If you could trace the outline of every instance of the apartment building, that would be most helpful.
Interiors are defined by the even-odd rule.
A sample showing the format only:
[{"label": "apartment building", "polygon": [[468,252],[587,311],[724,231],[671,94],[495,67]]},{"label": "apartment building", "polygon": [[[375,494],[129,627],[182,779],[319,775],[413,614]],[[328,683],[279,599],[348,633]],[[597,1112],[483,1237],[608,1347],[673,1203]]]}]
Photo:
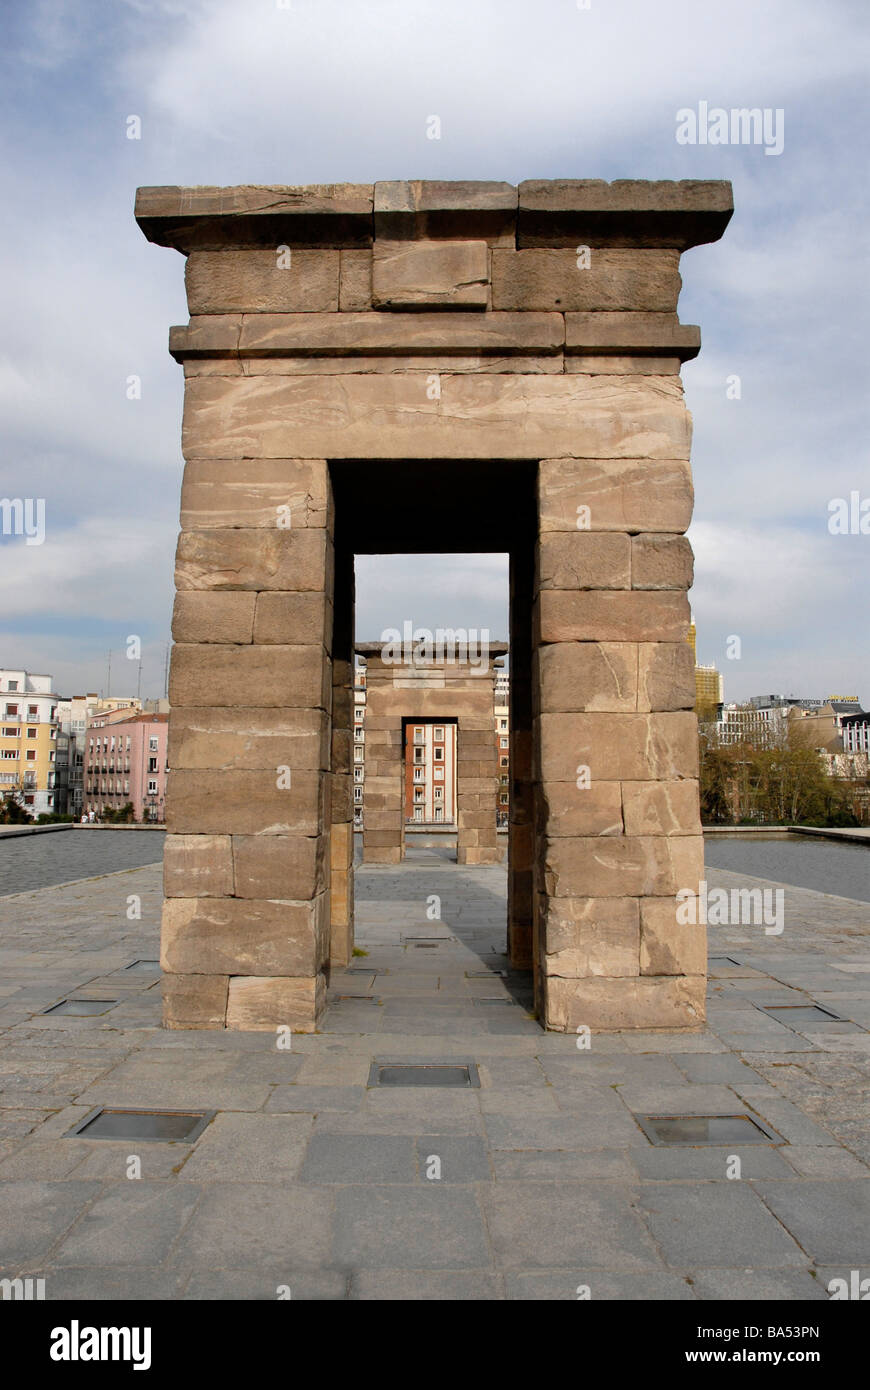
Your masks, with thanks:
[{"label": "apartment building", "polygon": [[85,740],[83,778],[83,810],[102,816],[106,809],[115,811],[132,802],[134,819],[139,822],[163,822],[165,818],[165,801],[167,766],[168,714],[144,713],[115,718],[116,711],[107,711],[89,720]]},{"label": "apartment building", "polygon": [[2,668],[0,677],[0,796],[13,792],[32,817],[56,811],[57,736],[58,732],[57,708],[58,698],[52,691],[52,676]]},{"label": "apartment building", "polygon": [[444,719],[439,721],[415,720],[406,724],[405,786],[405,820],[410,823],[455,826],[457,822],[456,779],[456,721]]}]

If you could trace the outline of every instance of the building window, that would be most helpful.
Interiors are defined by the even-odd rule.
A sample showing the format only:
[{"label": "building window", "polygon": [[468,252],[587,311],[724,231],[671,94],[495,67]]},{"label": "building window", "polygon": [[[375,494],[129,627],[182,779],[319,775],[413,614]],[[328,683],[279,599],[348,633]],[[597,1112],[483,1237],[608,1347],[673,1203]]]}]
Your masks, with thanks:
[{"label": "building window", "polygon": [[36,761],[36,749],[28,749],[26,752],[26,761]]},{"label": "building window", "polygon": [[9,680],[8,685],[9,691],[18,691],[19,685],[18,680]]},{"label": "building window", "polygon": [[357,785],[354,789],[354,802],[360,804],[363,800],[363,787]]},{"label": "building window", "polygon": [[149,750],[152,752],[157,752],[158,748],[158,740],[157,736],[149,736]]},{"label": "building window", "polygon": [[434,767],[434,775],[435,779],[444,780],[444,765]]},{"label": "building window", "polygon": [[364,771],[362,767],[356,767],[354,770],[354,781],[358,783],[364,781]]},{"label": "building window", "polygon": [[415,767],[413,770],[413,778],[414,782],[424,782],[424,769]]},{"label": "building window", "polygon": [[156,779],[148,779],[148,794],[156,794],[158,789],[157,783]]},{"label": "building window", "polygon": [[500,737],[499,744],[500,748],[505,749],[509,747],[509,739],[506,737]]},{"label": "building window", "polygon": [[423,818],[423,808],[418,806],[414,808],[414,820],[417,822],[422,822]]},{"label": "building window", "polygon": [[18,713],[18,704],[6,704],[6,718],[14,716],[17,717]]},{"label": "building window", "polygon": [[364,756],[364,751],[362,747],[354,747],[354,762],[362,764]]},{"label": "building window", "polygon": [[157,772],[158,768],[158,759],[155,757],[150,757],[148,764],[148,772]]},{"label": "building window", "polygon": [[421,788],[415,788],[414,793],[414,801],[421,804],[424,800],[425,794],[425,789]]},{"label": "building window", "polygon": [[419,764],[423,763],[424,755],[424,749],[415,746],[414,751],[414,762]]},{"label": "building window", "polygon": [[433,733],[434,741],[440,742],[444,742],[444,728],[440,726],[435,726]]},{"label": "building window", "polygon": [[504,793],[500,795],[500,803],[503,805],[508,805],[509,799],[508,794]]},{"label": "building window", "polygon": [[422,727],[415,727],[414,729],[413,740],[415,744],[422,744],[424,741],[424,731]]},{"label": "building window", "polygon": [[504,756],[500,758],[500,766],[505,767],[509,767],[509,758]]},{"label": "building window", "polygon": [[443,820],[443,808],[439,806],[434,808],[434,817],[436,822],[439,822]]},{"label": "building window", "polygon": [[30,705],[28,708],[28,718],[37,718],[39,713],[38,706],[34,705]]},{"label": "building window", "polygon": [[34,739],[37,737],[37,731],[36,727],[27,727],[27,738]]},{"label": "building window", "polygon": [[443,787],[434,787],[434,798],[436,801],[443,800]]},{"label": "building window", "polygon": [[444,748],[435,748],[433,755],[435,761],[444,761]]},{"label": "building window", "polygon": [[12,727],[6,727],[1,730],[4,737],[17,737],[20,731],[14,726]]},{"label": "building window", "polygon": [[503,718],[499,720],[499,726],[501,730],[506,730],[508,726],[507,719]]}]

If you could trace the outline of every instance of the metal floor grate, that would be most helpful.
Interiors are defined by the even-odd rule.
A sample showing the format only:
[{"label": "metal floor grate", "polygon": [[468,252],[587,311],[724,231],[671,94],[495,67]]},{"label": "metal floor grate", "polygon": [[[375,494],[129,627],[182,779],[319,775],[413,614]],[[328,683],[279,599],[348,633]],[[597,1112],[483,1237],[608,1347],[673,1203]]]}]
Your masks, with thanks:
[{"label": "metal floor grate", "polygon": [[192,1143],[197,1139],[216,1112],[132,1109],[98,1107],[64,1136],[91,1139],[178,1142]]},{"label": "metal floor grate", "polygon": [[76,1017],[83,1017],[98,1016],[106,1013],[120,1001],[116,999],[102,999],[68,998],[43,1011],[44,1015],[56,1015],[61,1014]]},{"label": "metal floor grate", "polygon": [[682,1116],[634,1115],[647,1138],[656,1146],[711,1146],[741,1144],[768,1144],[785,1142],[780,1135],[758,1118],[742,1113],[732,1115],[712,1116]]},{"label": "metal floor grate", "polygon": [[417,1063],[397,1062],[372,1062],[368,1082],[368,1087],[432,1087],[477,1088],[480,1084],[476,1063],[470,1062],[458,1062],[453,1060]]}]

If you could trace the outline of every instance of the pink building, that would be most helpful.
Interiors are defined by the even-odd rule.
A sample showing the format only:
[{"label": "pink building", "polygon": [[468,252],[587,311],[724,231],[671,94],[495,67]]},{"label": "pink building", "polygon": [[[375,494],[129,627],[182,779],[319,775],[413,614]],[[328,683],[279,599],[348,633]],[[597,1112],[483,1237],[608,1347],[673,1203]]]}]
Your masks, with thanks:
[{"label": "pink building", "polygon": [[107,714],[94,716],[88,722],[85,738],[83,774],[83,810],[101,815],[105,809],[116,810],[131,802],[135,821],[164,821],[167,760],[168,715],[147,713],[121,719]]}]

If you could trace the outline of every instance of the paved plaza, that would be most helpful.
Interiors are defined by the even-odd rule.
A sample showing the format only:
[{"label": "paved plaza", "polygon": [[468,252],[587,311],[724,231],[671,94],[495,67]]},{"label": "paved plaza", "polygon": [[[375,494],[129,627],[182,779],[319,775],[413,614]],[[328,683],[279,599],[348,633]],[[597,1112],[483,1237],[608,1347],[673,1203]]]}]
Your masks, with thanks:
[{"label": "paved plaza", "polygon": [[[0,898],[0,1277],[44,1277],[46,1298],[276,1299],[422,1299],[616,1299],[826,1299],[832,1277],[870,1276],[870,909],[867,904],[785,885],[785,926],[779,937],[754,926],[710,928],[709,1027],[701,1033],[597,1034],[585,1050],[574,1036],[543,1032],[530,1015],[530,976],[511,976],[504,957],[505,869],[456,866],[444,850],[420,847],[398,869],[366,865],[356,871],[357,949],[351,968],[332,978],[325,1027],[280,1051],[273,1033],[163,1031],[157,970],[161,878],[158,864]],[[201,1109],[216,1114],[193,1144],[65,1137],[91,1110],[100,1106]],[[651,1143],[637,1116],[718,1116],[748,1113],[775,1133],[760,1144],[663,1147]],[[452,1061],[476,1063],[479,1087],[392,1088],[369,1085],[373,1061]],[[118,1001],[97,1017],[73,1017],[42,1012],[67,996]],[[779,886],[711,868],[709,887]],[[845,1021],[766,1012],[767,1007],[816,1004]]]}]

